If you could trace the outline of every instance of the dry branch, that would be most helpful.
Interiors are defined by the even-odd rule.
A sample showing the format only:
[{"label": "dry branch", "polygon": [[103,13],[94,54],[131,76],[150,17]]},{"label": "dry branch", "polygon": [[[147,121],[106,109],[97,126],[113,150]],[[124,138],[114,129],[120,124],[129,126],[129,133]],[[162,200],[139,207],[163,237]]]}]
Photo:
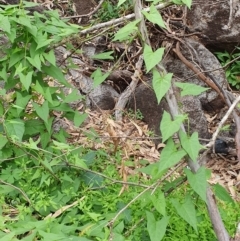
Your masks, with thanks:
[{"label": "dry branch", "polygon": [[[121,24],[126,21],[134,18],[135,17],[135,13],[131,13],[133,14],[126,15],[126,16],[115,19],[112,20],[107,22],[101,23],[86,29],[80,31],[79,33],[80,35],[84,35],[91,32],[95,30],[99,30],[99,29],[112,26],[116,26],[120,24]],[[171,0],[170,2],[169,0],[165,2],[157,5],[156,8],[158,9],[162,9],[168,6],[173,4]],[[146,11],[150,11],[150,8],[146,8],[144,9],[140,9]]]},{"label": "dry branch", "polygon": [[[214,230],[219,241],[229,241],[229,236],[227,230],[226,230],[221,218],[220,214],[214,199],[213,197],[214,195],[211,190],[209,186],[206,193],[207,203],[207,205],[209,214]],[[172,87],[172,85],[166,95],[166,98],[171,114],[173,117],[177,115],[178,115],[178,105]],[[188,162],[188,164],[190,168],[193,173],[196,173],[200,167],[201,166],[197,163],[199,162],[193,162],[189,157]],[[186,132],[184,126],[182,124],[181,128],[186,134]],[[165,67],[161,66],[159,67],[162,69]],[[222,231],[220,233],[219,229],[220,230]],[[201,160],[198,161],[201,162]]]},{"label": "dry branch", "polygon": [[142,64],[143,64],[143,56],[141,55],[140,54],[138,62],[136,64],[136,69],[134,74],[132,78],[132,82],[130,84],[126,89],[121,95],[118,100],[115,106],[115,116],[117,121],[121,121],[122,119],[122,113],[130,96],[135,90],[138,83],[138,80],[140,76]]},{"label": "dry branch", "polygon": [[[132,81],[125,91],[122,93],[118,100],[118,101],[115,106],[115,116],[117,121],[121,121],[122,119],[122,112],[126,105],[129,98],[136,88],[138,83],[138,81],[141,75],[141,70],[143,62],[143,57],[144,56],[140,55],[137,63],[136,64],[136,68],[133,77],[132,76]],[[140,32],[142,37],[143,43],[145,42],[149,42],[148,37],[147,30],[144,19],[143,19],[141,11],[142,11],[142,5],[140,0],[135,0],[134,2],[134,6],[135,18],[137,19],[141,19],[141,20],[138,26]]]},{"label": "dry branch", "polygon": [[206,147],[210,147],[214,146],[214,144],[221,129],[224,124],[229,117],[230,115],[233,111],[235,107],[238,103],[239,101],[240,103],[240,96],[238,96],[229,108],[228,110],[224,116],[221,120],[217,128],[212,137],[212,139],[206,146]]},{"label": "dry branch", "polygon": [[179,43],[179,41],[176,45],[176,49],[173,49],[173,50],[177,55],[180,60],[189,68],[204,82],[210,87],[216,91],[221,97],[225,102],[227,102],[226,101],[223,95],[220,90],[215,84],[213,81],[208,78],[201,72],[190,62],[183,56],[180,50]]}]

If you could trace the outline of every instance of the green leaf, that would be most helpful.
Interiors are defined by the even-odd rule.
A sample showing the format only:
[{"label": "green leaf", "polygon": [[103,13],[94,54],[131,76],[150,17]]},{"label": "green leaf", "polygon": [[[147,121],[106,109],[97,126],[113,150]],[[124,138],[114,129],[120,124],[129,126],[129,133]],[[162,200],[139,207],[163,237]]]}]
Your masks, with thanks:
[{"label": "green leaf", "polygon": [[164,111],[161,122],[160,127],[161,132],[162,136],[162,141],[164,142],[176,132],[180,129],[180,127],[185,119],[187,118],[187,115],[181,115],[175,116],[174,122],[173,120],[172,122],[171,117],[169,113],[165,111]]},{"label": "green leaf", "polygon": [[26,74],[28,75],[25,75],[21,73],[19,73],[20,81],[28,92],[30,86],[32,82],[32,79],[33,71],[30,71]]},{"label": "green leaf", "polygon": [[156,7],[152,4],[150,7],[150,11],[149,12],[143,11],[142,12],[147,19],[151,22],[158,25],[163,28],[166,28],[163,20],[160,13],[159,12]]},{"label": "green leaf", "polygon": [[62,149],[67,150],[71,150],[71,149],[70,145],[69,145],[65,143],[57,142],[59,141],[52,140],[53,144],[54,144],[54,148],[60,150],[64,150]]},{"label": "green leaf", "polygon": [[175,85],[180,88],[182,89],[181,94],[181,96],[191,95],[196,96],[209,89],[211,88],[205,88],[198,85],[193,84],[189,83],[185,83],[175,82]]},{"label": "green leaf", "polygon": [[169,217],[166,216],[161,219],[162,220],[157,221],[155,220],[154,215],[150,212],[146,211],[147,219],[147,230],[149,234],[150,238],[151,241],[160,241],[164,237],[169,220]]},{"label": "green leaf", "polygon": [[144,49],[143,56],[147,71],[148,72],[159,63],[162,59],[163,54],[164,52],[164,48],[161,48],[157,49],[154,53],[151,48],[151,47],[146,44],[145,43]]},{"label": "green leaf", "polygon": [[65,97],[63,101],[63,103],[71,103],[75,101],[80,100],[84,98],[80,93],[79,95],[79,91],[77,89],[73,89],[71,93],[70,93],[66,96]]},{"label": "green leaf", "polygon": [[149,165],[148,165],[145,167],[137,169],[137,171],[144,173],[150,176],[155,177],[158,173],[158,169],[159,163],[154,163]]},{"label": "green leaf", "polygon": [[34,142],[32,138],[29,138],[29,143],[25,142],[23,144],[24,146],[30,149],[36,150],[40,150],[39,149],[37,145],[39,144],[40,140],[40,138],[39,138],[35,141]]},{"label": "green leaf", "polygon": [[22,91],[20,92],[16,92],[16,105],[22,108],[19,109],[18,107],[17,111],[18,115],[20,115],[27,105],[29,101],[32,97],[33,96],[29,95],[26,91]]},{"label": "green leaf", "polygon": [[41,64],[42,66],[39,54],[35,54],[35,56],[31,58],[30,57],[26,57],[26,58],[30,64],[36,68],[40,71],[41,71]]},{"label": "green leaf", "polygon": [[[121,234],[124,230],[124,222],[123,221],[121,222],[116,226],[114,228],[114,232],[119,233]],[[126,239],[122,240],[124,241]]]},{"label": "green leaf", "polygon": [[96,188],[101,186],[104,180],[103,177],[100,176],[94,173],[86,172],[81,176],[81,180],[85,182],[84,183],[88,186],[92,187],[93,188],[95,187]]},{"label": "green leaf", "polygon": [[44,66],[42,67],[42,71],[49,75],[50,76],[56,79],[62,84],[67,87],[71,87],[71,86],[66,80],[60,68],[56,67],[52,65],[48,66]]},{"label": "green leaf", "polygon": [[[2,103],[0,101],[0,116],[3,116],[4,112],[4,107]],[[0,94],[1,96],[1,92]],[[5,95],[5,94],[4,93],[4,95]]]},{"label": "green leaf", "polygon": [[33,106],[37,114],[43,121],[47,123],[48,122],[49,112],[48,101],[45,101],[42,105],[42,106],[37,105],[39,104],[33,103]]},{"label": "green leaf", "polygon": [[14,65],[19,62],[24,58],[25,54],[23,51],[18,51],[16,52],[11,54],[9,62],[9,64],[8,68],[10,68]]},{"label": "green leaf", "polygon": [[31,21],[28,15],[23,15],[19,16],[19,18],[17,19],[17,23],[18,23],[29,28],[30,30],[32,28]]},{"label": "green leaf", "polygon": [[115,35],[114,39],[112,40],[115,41],[119,40],[121,41],[130,39],[129,38],[130,34],[133,34],[138,31],[138,27],[136,26],[141,20],[139,19],[129,23],[125,26],[119,30],[118,31]]},{"label": "green leaf", "polygon": [[206,192],[208,183],[207,182],[207,176],[206,169],[203,167],[202,167],[198,169],[197,173],[193,173],[188,169],[185,168],[184,171],[186,173],[189,183],[192,188],[202,199],[202,200],[206,202]]},{"label": "green leaf", "polygon": [[196,161],[198,156],[199,151],[204,147],[199,143],[198,137],[198,133],[196,132],[193,133],[191,137],[190,137],[182,131],[180,129],[179,135],[180,133],[180,140],[181,144],[184,149],[188,154],[190,158],[194,161]]},{"label": "green leaf", "polygon": [[51,45],[49,44],[55,40],[53,39],[48,39],[47,33],[42,34],[42,32],[38,32],[36,37],[35,38],[36,44],[37,42],[37,46],[36,50],[41,49],[39,48],[45,47]]},{"label": "green leaf", "polygon": [[11,231],[11,232],[5,235],[1,238],[0,237],[0,241],[13,241],[14,240],[13,237],[17,234],[13,231]]},{"label": "green leaf", "polygon": [[47,101],[51,104],[53,104],[52,95],[50,89],[50,87],[46,87],[45,89],[45,93],[44,91],[43,95]]},{"label": "green leaf", "polygon": [[215,184],[213,187],[215,195],[220,199],[223,201],[230,203],[233,203],[234,205],[234,201],[224,187],[223,187],[219,184]]},{"label": "green leaf", "polygon": [[162,151],[160,156],[160,160],[158,164],[159,165],[158,169],[158,173],[159,173],[173,166],[179,162],[186,154],[186,153],[183,149],[177,150],[177,149],[172,139],[173,138],[168,139],[168,140],[166,145]]},{"label": "green leaf", "polygon": [[4,136],[1,134],[0,135],[0,150],[8,143],[8,139]]},{"label": "green leaf", "polygon": [[113,56],[110,55],[115,51],[109,51],[107,52],[106,52],[98,54],[92,56],[91,58],[96,59],[105,60],[109,60],[107,59],[113,60],[114,59]]},{"label": "green leaf", "polygon": [[102,69],[98,68],[92,73],[91,77],[92,77],[94,81],[93,80],[94,87],[96,87],[101,84],[101,83],[105,81],[105,80],[109,75],[109,73],[102,74],[101,70]]},{"label": "green leaf", "polygon": [[88,168],[84,159],[81,159],[77,156],[75,156],[75,159],[74,164],[79,167],[82,168],[87,169]]},{"label": "green leaf", "polygon": [[41,237],[42,237],[41,240],[44,241],[48,241],[65,240],[68,238],[65,235],[61,234],[57,234],[46,232],[43,231],[39,229],[38,232]]},{"label": "green leaf", "polygon": [[25,67],[21,64],[23,63],[19,63],[16,67],[16,68],[15,72],[14,77],[18,75],[19,73],[19,75],[22,74],[23,71],[27,69],[27,67]]},{"label": "green leaf", "polygon": [[75,111],[74,118],[74,124],[77,128],[78,127],[85,121],[88,116],[88,115],[87,113],[81,114],[77,111]]},{"label": "green leaf", "polygon": [[47,53],[43,53],[44,58],[50,63],[54,66],[56,66],[56,60],[55,55],[53,50],[51,50]]},{"label": "green leaf", "polygon": [[48,132],[41,132],[40,137],[41,142],[41,146],[44,150],[46,148],[49,143],[51,139],[51,134]]},{"label": "green leaf", "polygon": [[5,126],[7,133],[7,135],[13,138],[18,137],[16,138],[20,141],[22,141],[22,139],[25,129],[24,122],[22,120],[18,119],[10,119],[12,120],[8,120],[5,122]]},{"label": "green leaf", "polygon": [[164,216],[166,215],[166,203],[164,193],[160,191],[158,194],[154,194],[150,196],[151,198],[151,200],[155,208],[158,212]]},{"label": "green leaf", "polygon": [[190,9],[192,4],[192,0],[182,0],[183,3]]},{"label": "green leaf", "polygon": [[162,77],[158,71],[154,69],[153,72],[153,80],[152,80],[154,92],[155,92],[158,101],[158,105],[165,94],[166,94],[169,89],[171,85],[172,73],[169,73],[163,76]]},{"label": "green leaf", "polygon": [[188,223],[193,227],[196,232],[198,232],[197,225],[197,220],[195,208],[190,196],[188,195],[187,195],[183,204],[182,205],[175,199],[171,199],[171,201],[176,210],[179,215],[180,216]]},{"label": "green leaf", "polygon": [[9,20],[9,18],[8,17],[1,14],[0,15],[0,25],[2,30],[10,34],[11,32],[11,26]]},{"label": "green leaf", "polygon": [[52,125],[54,118],[55,117],[52,117],[48,118],[47,122],[44,122],[46,128],[49,134],[50,132],[51,134],[52,129]]},{"label": "green leaf", "polygon": [[20,239],[23,241],[32,241],[36,239],[37,230],[31,230],[31,233],[25,237]]},{"label": "green leaf", "polygon": [[44,166],[45,167],[53,173],[52,166],[51,167],[52,163],[53,162],[50,162],[46,159],[42,160],[41,162]]},{"label": "green leaf", "polygon": [[43,122],[42,121],[42,120],[37,119],[33,119],[31,120],[26,120],[25,122],[25,126],[26,130],[24,134],[27,135],[32,136],[38,134],[45,129],[45,126]]},{"label": "green leaf", "polygon": [[124,3],[125,2],[127,1],[125,0],[119,0],[118,3],[117,7],[118,7]]}]

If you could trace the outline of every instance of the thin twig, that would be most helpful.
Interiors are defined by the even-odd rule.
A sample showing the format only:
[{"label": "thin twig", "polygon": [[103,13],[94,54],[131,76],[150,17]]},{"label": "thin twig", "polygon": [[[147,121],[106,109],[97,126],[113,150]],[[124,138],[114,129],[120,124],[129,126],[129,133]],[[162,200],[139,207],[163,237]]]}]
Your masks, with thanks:
[{"label": "thin twig", "polygon": [[[152,185],[148,188],[147,188],[140,193],[136,196],[125,206],[123,206],[125,207],[121,209],[115,216],[107,225],[111,227],[109,228],[112,229],[114,223],[121,214],[133,203],[141,196],[149,190],[153,188],[155,184]],[[113,235],[112,231],[111,234],[109,238],[109,241],[112,241],[113,240],[112,233]]]},{"label": "thin twig", "polygon": [[[86,29],[80,31],[79,33],[80,35],[84,35],[95,30],[98,30],[102,28],[108,27],[113,25],[117,25],[121,24],[126,21],[134,18],[135,16],[135,14],[133,13],[128,15],[127,15],[123,17],[118,18],[107,22],[101,23]],[[158,9],[162,9],[168,6],[173,4],[172,1],[169,0],[165,2],[157,5],[158,6],[154,6]],[[150,11],[150,8],[145,8],[144,11]]]},{"label": "thin twig", "polygon": [[210,87],[216,91],[221,97],[224,101],[224,102],[226,101],[220,89],[216,86],[214,82],[208,78],[201,72],[199,72],[197,68],[183,56],[180,50],[179,43],[179,41],[176,45],[176,48],[173,50],[177,55],[182,62],[195,73],[196,73],[199,78],[203,81]]},{"label": "thin twig", "polygon": [[11,184],[0,179],[0,183],[2,183],[15,189],[21,193],[25,198],[30,205],[32,205],[31,201],[30,200],[25,192],[19,188]]},{"label": "thin twig", "polygon": [[132,78],[132,82],[130,84],[124,91],[120,96],[115,106],[115,116],[117,121],[121,121],[122,119],[122,114],[127,102],[128,102],[129,98],[131,95],[135,90],[138,83],[138,81],[141,75],[141,70],[143,62],[143,56],[141,55],[140,54],[138,62],[136,63],[136,67],[135,72]]},{"label": "thin twig", "polygon": [[240,101],[240,97],[239,95],[231,105],[228,110],[224,116],[221,120],[216,130],[213,134],[212,136],[212,140],[205,146],[209,148],[213,147],[218,135],[221,130],[222,127],[226,121],[233,111],[235,107],[238,103]]},{"label": "thin twig", "polygon": [[138,183],[130,182],[120,181],[109,177],[101,173],[88,169],[78,166],[68,163],[66,164],[68,165],[58,164],[55,166],[66,166],[71,167],[82,170],[83,171],[89,172],[95,174],[104,178],[105,179],[110,180],[113,184],[116,183],[122,184],[125,185],[136,186],[145,188],[149,188],[150,186]]}]

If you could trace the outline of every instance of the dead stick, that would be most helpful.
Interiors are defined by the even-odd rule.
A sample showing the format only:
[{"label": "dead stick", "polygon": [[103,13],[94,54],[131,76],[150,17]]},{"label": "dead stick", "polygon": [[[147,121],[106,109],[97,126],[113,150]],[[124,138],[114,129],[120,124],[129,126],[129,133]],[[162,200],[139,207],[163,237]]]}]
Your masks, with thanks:
[{"label": "dead stick", "polygon": [[[130,14],[120,18],[114,19],[110,21],[98,24],[86,29],[80,31],[79,33],[80,35],[84,35],[91,32],[95,30],[98,30],[102,28],[109,27],[114,25],[118,25],[121,24],[126,21],[134,18],[135,17],[135,13],[131,13],[133,14]],[[173,4],[172,1],[166,1],[166,2],[159,4],[155,7],[158,9],[162,9],[168,6]],[[150,11],[150,8],[145,8],[147,9],[141,9],[145,11]]]},{"label": "dead stick", "polygon": [[219,89],[212,80],[211,80],[207,77],[201,72],[189,61],[183,56],[180,50],[179,45],[179,41],[176,45],[176,49],[173,49],[173,50],[177,55],[180,60],[189,68],[204,82],[210,87],[216,91],[221,97],[224,101],[225,103],[226,101],[223,95]]}]

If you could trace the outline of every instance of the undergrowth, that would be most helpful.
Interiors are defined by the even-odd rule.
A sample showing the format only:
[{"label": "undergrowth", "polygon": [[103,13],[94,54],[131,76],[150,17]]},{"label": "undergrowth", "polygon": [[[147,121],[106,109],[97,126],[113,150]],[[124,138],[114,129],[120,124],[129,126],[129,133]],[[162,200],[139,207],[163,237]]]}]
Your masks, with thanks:
[{"label": "undergrowth", "polygon": [[235,52],[234,53],[230,53],[226,51],[224,52],[217,52],[215,53],[220,62],[222,66],[227,66],[225,70],[225,72],[227,80],[231,87],[236,88],[238,91],[240,88],[240,61],[236,59],[238,59],[240,55],[240,48],[237,47]]}]

